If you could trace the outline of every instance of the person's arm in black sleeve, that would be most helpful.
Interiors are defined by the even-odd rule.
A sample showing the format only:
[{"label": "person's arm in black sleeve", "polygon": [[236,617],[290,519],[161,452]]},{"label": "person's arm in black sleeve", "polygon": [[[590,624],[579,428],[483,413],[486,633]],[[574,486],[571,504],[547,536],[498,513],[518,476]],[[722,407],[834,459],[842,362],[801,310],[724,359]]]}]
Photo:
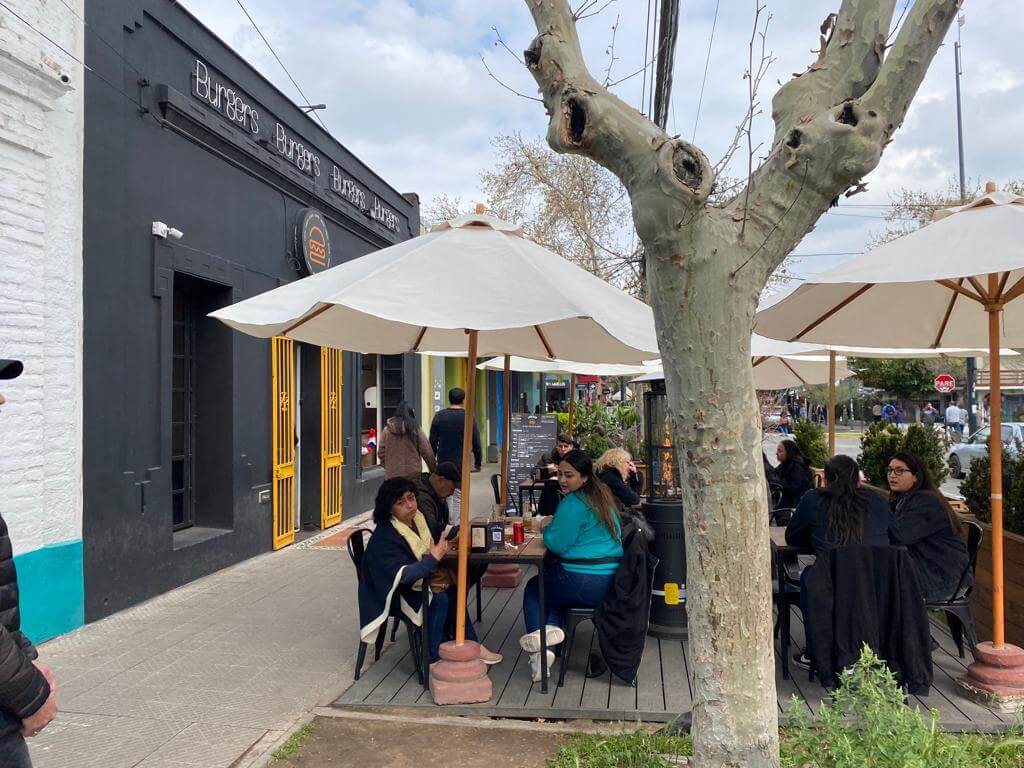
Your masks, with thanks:
[{"label": "person's arm in black sleeve", "polygon": [[481,467],[482,461],[482,452],[480,436],[476,423],[474,421],[473,430],[473,444],[474,466],[478,471]]},{"label": "person's arm in black sleeve", "polygon": [[643,481],[638,472],[636,471],[631,471],[627,482],[629,487],[637,496],[637,503],[639,503],[640,496],[639,495],[643,485]]},{"label": "person's arm in black sleeve", "polygon": [[439,431],[438,420],[440,413],[436,413],[432,420],[429,435],[429,442],[432,450],[435,456],[437,455],[439,444]]},{"label": "person's arm in black sleeve", "polygon": [[628,486],[616,470],[615,472],[610,472],[606,475],[607,479],[606,483],[613,494],[623,505],[629,507],[640,503],[639,495],[632,488]]},{"label": "person's arm in black sleeve", "polygon": [[907,499],[901,512],[893,516],[890,526],[891,537],[899,544],[908,546],[919,540],[945,531],[950,528],[949,517],[937,499],[931,498],[924,492],[920,492]]},{"label": "person's arm in black sleeve", "polygon": [[400,584],[409,584],[430,577],[437,570],[439,563],[432,555],[425,555],[420,561],[412,565],[406,566],[402,573]]},{"label": "person's arm in black sleeve", "polygon": [[32,716],[43,706],[50,694],[50,686],[43,674],[35,667],[16,636],[0,624],[0,709],[7,711],[22,719]]},{"label": "person's arm in black sleeve", "polygon": [[792,518],[786,528],[786,540],[789,545],[800,547],[812,547],[812,531],[814,520],[817,510],[817,501],[816,494],[806,494],[800,501]]}]

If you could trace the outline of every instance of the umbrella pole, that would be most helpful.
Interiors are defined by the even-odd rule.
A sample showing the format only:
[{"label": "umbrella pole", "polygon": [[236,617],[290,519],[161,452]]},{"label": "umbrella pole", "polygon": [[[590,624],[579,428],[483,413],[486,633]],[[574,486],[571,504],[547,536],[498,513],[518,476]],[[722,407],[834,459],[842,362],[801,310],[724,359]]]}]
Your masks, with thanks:
[{"label": "umbrella pole", "polygon": [[570,374],[569,383],[570,388],[568,406],[568,432],[570,437],[573,437],[574,423],[574,416],[576,393],[576,378],[575,374]]},{"label": "umbrella pole", "polygon": [[836,424],[835,420],[836,400],[836,355],[835,351],[829,350],[829,388],[828,392],[829,399],[827,419],[828,427],[828,451],[830,457],[835,455],[836,449]]},{"label": "umbrella pole", "polygon": [[[993,303],[986,306],[989,321],[990,371],[990,435],[989,450],[991,470],[992,578],[993,645],[997,648],[1004,646],[1004,591],[1003,548],[1003,498],[1002,465],[1001,414],[1001,367],[999,338],[1002,303]],[[992,274],[989,278],[989,294],[996,297],[999,292],[998,275]]]},{"label": "umbrella pole", "polygon": [[510,395],[511,376],[510,363],[510,355],[506,354],[504,358],[503,383],[502,436],[501,463],[501,479],[500,502],[503,512],[507,507],[507,494],[509,482],[508,474],[509,458],[509,433],[511,421],[510,404],[511,400]]},{"label": "umbrella pole", "polygon": [[468,556],[470,540],[470,499],[472,460],[472,439],[474,426],[476,377],[469,374],[471,361],[474,366],[477,357],[478,331],[469,329],[467,367],[465,412],[461,472],[460,529],[458,539],[458,549],[456,631],[455,644],[462,645],[465,641],[466,598],[468,571]]}]

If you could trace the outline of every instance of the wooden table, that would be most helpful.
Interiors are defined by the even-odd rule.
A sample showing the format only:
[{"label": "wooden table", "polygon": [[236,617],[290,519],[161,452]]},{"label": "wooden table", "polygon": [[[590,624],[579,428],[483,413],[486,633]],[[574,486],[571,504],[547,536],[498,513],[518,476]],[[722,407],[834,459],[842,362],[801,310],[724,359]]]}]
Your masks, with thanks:
[{"label": "wooden table", "polygon": [[[546,659],[547,645],[545,628],[546,624],[545,577],[545,567],[544,563],[547,552],[541,535],[527,531],[524,544],[492,552],[469,552],[468,563],[486,565],[494,563],[499,564],[535,565],[538,569],[539,609],[541,620],[541,630],[540,634],[541,644],[541,693],[547,693],[549,673]],[[452,542],[444,562],[458,561],[457,540]],[[429,641],[425,630],[423,648],[424,669],[429,671]],[[423,617],[423,627],[427,628],[426,617],[426,605],[424,600]]]},{"label": "wooden table", "polygon": [[780,635],[780,648],[782,659],[782,673],[784,679],[789,679],[789,661],[791,617],[791,598],[787,597],[786,584],[795,581],[787,567],[796,565],[797,557],[801,555],[814,554],[812,549],[804,547],[798,547],[787,543],[785,533],[787,528],[780,526],[771,526],[769,531],[775,572],[774,577],[777,581],[779,598],[778,603]]}]

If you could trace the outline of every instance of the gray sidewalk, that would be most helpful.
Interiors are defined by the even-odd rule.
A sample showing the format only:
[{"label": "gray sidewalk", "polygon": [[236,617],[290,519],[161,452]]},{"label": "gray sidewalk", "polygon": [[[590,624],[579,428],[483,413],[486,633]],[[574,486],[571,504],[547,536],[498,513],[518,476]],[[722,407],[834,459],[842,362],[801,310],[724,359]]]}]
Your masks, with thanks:
[{"label": "gray sidewalk", "polygon": [[345,551],[293,547],[246,561],[40,646],[41,658],[52,666],[58,679],[59,717],[40,736],[30,740],[35,768],[223,768],[255,764],[304,714],[337,698],[352,682],[352,667],[358,642],[355,575]]}]

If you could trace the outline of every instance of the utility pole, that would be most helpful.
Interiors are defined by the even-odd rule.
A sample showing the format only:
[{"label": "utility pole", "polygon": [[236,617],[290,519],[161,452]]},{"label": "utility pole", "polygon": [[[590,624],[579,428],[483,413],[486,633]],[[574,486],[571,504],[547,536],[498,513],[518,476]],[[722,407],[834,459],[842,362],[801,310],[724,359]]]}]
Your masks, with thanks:
[{"label": "utility pole", "polygon": [[[962,72],[960,56],[960,44],[959,39],[954,44],[955,79],[959,173],[959,180],[961,204],[966,204],[966,191],[961,92],[960,80]],[[965,405],[968,415],[968,434],[973,434],[977,428],[977,422],[974,410],[975,357],[967,357],[966,362]],[[962,26],[964,17],[960,16],[957,25]]]}]

